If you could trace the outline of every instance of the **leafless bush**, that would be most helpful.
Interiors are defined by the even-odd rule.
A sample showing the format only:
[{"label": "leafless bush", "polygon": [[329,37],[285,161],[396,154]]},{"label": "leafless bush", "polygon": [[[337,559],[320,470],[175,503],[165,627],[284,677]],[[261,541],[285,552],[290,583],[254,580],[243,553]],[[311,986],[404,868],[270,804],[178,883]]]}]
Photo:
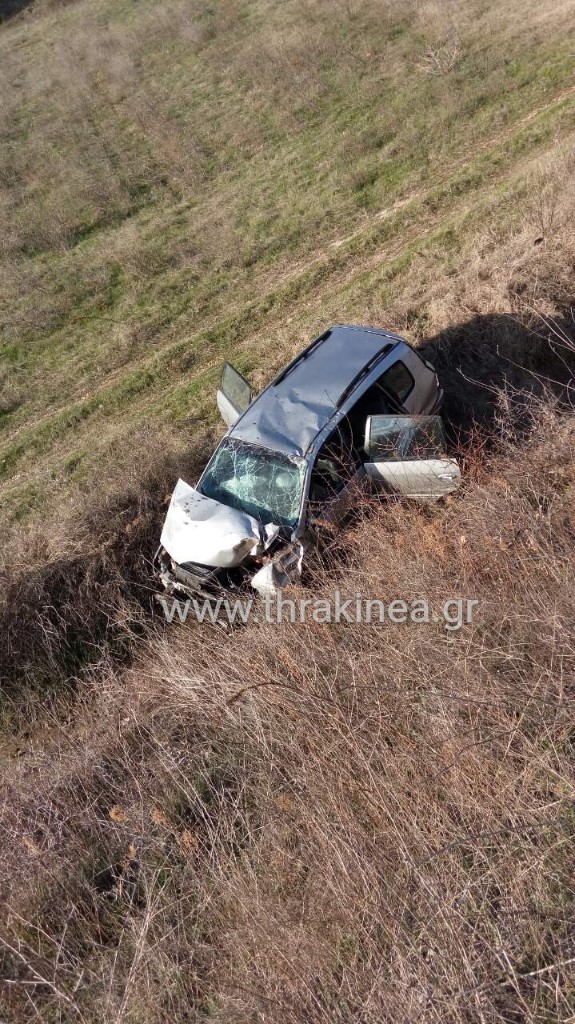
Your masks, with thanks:
[{"label": "leafless bush", "polygon": [[442,77],[448,75],[457,65],[461,59],[461,45],[457,35],[450,35],[427,49],[421,56],[417,68],[427,74]]},{"label": "leafless bush", "polygon": [[575,194],[573,186],[573,173],[575,166],[575,152],[571,146],[553,153],[551,157],[537,166],[531,175],[531,192],[528,202],[528,211],[531,222],[539,232],[541,239],[547,241],[561,224],[566,213],[566,206],[573,205]]}]

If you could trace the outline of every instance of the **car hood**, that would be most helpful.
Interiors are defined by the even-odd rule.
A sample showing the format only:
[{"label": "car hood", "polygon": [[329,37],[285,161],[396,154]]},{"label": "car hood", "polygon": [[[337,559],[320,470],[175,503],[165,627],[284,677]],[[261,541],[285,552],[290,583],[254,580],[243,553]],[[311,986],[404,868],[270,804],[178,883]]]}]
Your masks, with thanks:
[{"label": "car hood", "polygon": [[248,554],[256,554],[265,549],[279,530],[274,525],[262,526],[249,514],[225,505],[200,493],[180,478],[173,493],[162,531],[161,544],[176,563],[180,565],[190,562],[212,567],[233,568],[240,565]]}]

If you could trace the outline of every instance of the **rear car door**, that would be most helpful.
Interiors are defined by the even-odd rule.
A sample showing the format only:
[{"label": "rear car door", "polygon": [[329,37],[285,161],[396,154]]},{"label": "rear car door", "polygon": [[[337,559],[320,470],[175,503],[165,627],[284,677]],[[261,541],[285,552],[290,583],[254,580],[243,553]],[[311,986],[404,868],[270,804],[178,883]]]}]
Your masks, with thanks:
[{"label": "rear car door", "polygon": [[233,426],[250,404],[252,399],[252,390],[247,380],[230,364],[225,361],[220,386],[217,393],[217,405],[221,415],[228,427]]},{"label": "rear car door", "polygon": [[367,457],[364,469],[374,485],[384,491],[405,496],[417,501],[433,502],[457,489],[461,482],[461,474],[456,460],[447,456],[443,426],[440,418],[435,416],[378,415],[367,417],[364,446]]}]

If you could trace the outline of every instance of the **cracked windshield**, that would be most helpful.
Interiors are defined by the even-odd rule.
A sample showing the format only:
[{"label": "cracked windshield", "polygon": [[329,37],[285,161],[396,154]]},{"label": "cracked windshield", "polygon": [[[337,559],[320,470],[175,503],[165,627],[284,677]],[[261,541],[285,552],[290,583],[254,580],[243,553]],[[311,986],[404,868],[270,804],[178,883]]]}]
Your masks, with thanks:
[{"label": "cracked windshield", "polygon": [[201,484],[202,493],[221,503],[246,512],[264,524],[273,523],[280,526],[293,528],[297,522],[301,501],[305,469],[304,461],[249,444],[227,440],[222,443],[207,469]]}]

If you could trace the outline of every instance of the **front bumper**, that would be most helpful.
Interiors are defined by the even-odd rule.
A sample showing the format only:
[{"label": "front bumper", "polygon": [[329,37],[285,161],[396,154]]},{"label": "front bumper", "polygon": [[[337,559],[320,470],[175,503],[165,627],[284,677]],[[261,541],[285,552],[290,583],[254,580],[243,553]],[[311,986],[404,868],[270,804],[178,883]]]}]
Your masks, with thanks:
[{"label": "front bumper", "polygon": [[163,547],[159,547],[154,558],[155,572],[167,595],[181,594],[191,598],[202,597],[209,600],[216,600],[226,594],[244,587],[249,584],[262,596],[274,594],[288,585],[297,581],[301,575],[303,555],[303,546],[298,540],[279,546],[262,560],[249,557],[237,568],[228,569],[205,566],[194,563],[177,564]]},{"label": "front bumper", "polygon": [[200,596],[209,599],[219,598],[223,594],[239,587],[246,582],[250,574],[249,570],[243,566],[233,569],[217,568],[191,563],[182,566],[175,562],[161,545],[154,556],[154,568],[156,576],[163,587],[166,594],[181,594],[192,598]]}]

